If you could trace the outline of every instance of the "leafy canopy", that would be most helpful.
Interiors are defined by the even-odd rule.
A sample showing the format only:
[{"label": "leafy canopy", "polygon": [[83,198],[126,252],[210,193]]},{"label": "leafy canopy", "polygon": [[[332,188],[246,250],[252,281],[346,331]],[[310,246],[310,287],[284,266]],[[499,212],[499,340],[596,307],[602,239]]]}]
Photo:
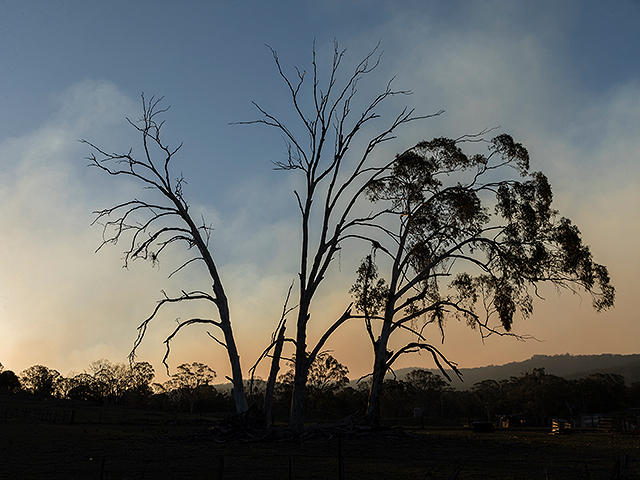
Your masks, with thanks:
[{"label": "leafy canopy", "polygon": [[[488,141],[488,154],[466,155],[460,145],[465,142],[484,142],[481,137],[440,138],[420,143],[396,157],[387,174],[370,183],[367,196],[396,221],[395,229],[384,226],[385,237],[372,241],[374,253],[380,250],[391,259],[393,265],[389,280],[380,279],[373,255],[366,257],[358,271],[358,277],[351,291],[355,298],[355,306],[369,318],[378,317],[387,306],[386,315],[404,312],[396,322],[427,314],[443,328],[447,312],[465,318],[471,327],[479,326],[486,334],[497,333],[488,323],[496,315],[505,332],[510,332],[517,311],[525,317],[533,312],[533,297],[539,284],[545,282],[574,291],[581,290],[588,292],[597,311],[612,307],[616,296],[606,267],[594,262],[589,247],[583,243],[578,228],[552,208],[553,194],[547,177],[542,172],[529,172],[529,153],[508,134],[501,134]],[[442,278],[453,278],[445,289],[442,284]],[[514,170],[518,175],[511,179]]]}]

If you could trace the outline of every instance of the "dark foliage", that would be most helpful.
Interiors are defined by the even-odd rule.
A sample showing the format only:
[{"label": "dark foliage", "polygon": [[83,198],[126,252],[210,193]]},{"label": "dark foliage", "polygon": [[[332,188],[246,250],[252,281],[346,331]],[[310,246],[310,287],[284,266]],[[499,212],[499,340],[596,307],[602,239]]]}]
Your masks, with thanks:
[{"label": "dark foliage", "polygon": [[21,390],[21,383],[17,375],[13,371],[9,370],[5,370],[0,373],[0,392],[7,393],[15,393]]},{"label": "dark foliage", "polygon": [[[384,175],[369,182],[366,193],[379,211],[371,220],[359,222],[367,233],[360,236],[370,241],[372,252],[362,262],[351,290],[374,350],[372,381],[367,417],[371,424],[378,422],[383,378],[398,358],[405,353],[428,351],[445,376],[444,364],[457,373],[456,365],[448,361],[429,339],[424,329],[434,324],[444,340],[446,320],[461,319],[485,337],[492,335],[513,335],[512,328],[516,316],[529,317],[533,311],[533,299],[540,284],[547,283],[557,288],[587,292],[597,312],[612,307],[615,295],[606,267],[594,262],[589,247],[583,244],[578,228],[552,208],[552,192],[548,180],[541,172],[529,172],[529,156],[526,149],[505,133],[486,141],[481,134],[457,139],[439,138],[419,143],[397,156]],[[394,350],[389,349],[391,338],[399,331],[411,332],[414,339]],[[461,147],[464,142],[487,143],[488,153],[466,154]],[[387,271],[382,276],[375,263],[377,255]]]}]

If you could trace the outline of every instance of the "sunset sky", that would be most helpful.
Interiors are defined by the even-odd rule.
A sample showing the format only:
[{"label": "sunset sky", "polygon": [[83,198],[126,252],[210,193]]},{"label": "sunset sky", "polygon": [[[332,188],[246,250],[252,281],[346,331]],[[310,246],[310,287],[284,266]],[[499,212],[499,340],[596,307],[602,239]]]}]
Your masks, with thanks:
[{"label": "sunset sky", "polygon": [[[465,368],[525,360],[534,354],[639,353],[640,333],[640,31],[640,2],[395,0],[257,1],[69,1],[9,0],[0,3],[0,363],[18,373],[33,364],[44,364],[65,374],[82,371],[94,360],[126,361],[140,322],[152,311],[163,290],[172,295],[189,288],[208,289],[210,284],[202,267],[194,266],[167,280],[167,276],[187,257],[176,248],[155,267],[141,261],[122,269],[123,244],[95,251],[101,241],[101,228],[92,225],[94,211],[147,194],[138,184],[109,177],[86,163],[91,151],[77,140],[86,139],[110,152],[139,148],[139,138],[125,120],[140,116],[140,94],[166,96],[165,139],[172,146],[185,143],[172,168],[189,182],[184,191],[197,219],[202,214],[215,228],[210,242],[229,295],[233,322],[245,373],[260,354],[279,318],[286,292],[298,272],[299,218],[293,193],[300,179],[290,172],[273,171],[272,162],[284,159],[287,152],[279,132],[264,126],[231,124],[260,118],[252,101],[285,121],[293,121],[291,101],[266,44],[276,50],[286,73],[309,69],[314,38],[321,72],[327,69],[335,38],[345,50],[345,75],[380,41],[381,65],[363,80],[358,93],[363,102],[381,92],[393,76],[395,88],[413,91],[411,96],[394,99],[380,108],[381,125],[407,105],[423,115],[445,109],[444,115],[405,127],[375,158],[389,158],[420,140],[443,136],[457,137],[498,126],[529,148],[532,170],[543,170],[553,186],[556,208],[578,225],[597,262],[607,265],[618,294],[614,310],[596,314],[588,297],[545,288],[530,320],[515,322],[514,331],[537,338],[523,343],[510,338],[480,339],[478,333],[450,320],[443,346],[436,330],[428,333],[448,358]],[[343,251],[313,306],[312,341],[347,306],[357,264],[368,250],[355,247]],[[221,378],[230,373],[225,353],[206,333],[206,327],[184,331],[173,344],[171,366],[196,361],[209,364]],[[371,371],[372,353],[363,326],[354,321],[336,334],[327,347],[357,377]],[[163,340],[180,320],[195,315],[214,317],[214,312],[182,305],[169,308],[153,322],[138,357],[161,370]],[[430,357],[413,355],[395,365],[433,367]]]}]

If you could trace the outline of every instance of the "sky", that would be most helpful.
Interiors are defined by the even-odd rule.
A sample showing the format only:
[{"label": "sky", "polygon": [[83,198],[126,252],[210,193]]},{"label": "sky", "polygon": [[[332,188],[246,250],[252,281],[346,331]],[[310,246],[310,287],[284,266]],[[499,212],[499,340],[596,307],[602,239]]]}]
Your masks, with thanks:
[{"label": "sky", "polygon": [[[110,177],[86,164],[90,149],[77,140],[86,139],[112,153],[139,148],[139,139],[125,118],[137,119],[141,112],[140,95],[165,97],[164,138],[171,145],[184,144],[172,168],[186,178],[185,194],[197,219],[202,214],[214,227],[211,243],[230,301],[231,315],[245,373],[254,364],[279,319],[286,292],[298,272],[299,218],[293,193],[299,179],[290,172],[274,171],[272,162],[286,158],[281,134],[265,126],[233,124],[261,118],[253,102],[287,122],[294,122],[292,105],[267,45],[276,50],[286,73],[309,69],[314,41],[321,73],[327,67],[335,40],[345,49],[344,72],[348,72],[380,42],[381,65],[360,83],[358,97],[364,101],[379,93],[392,77],[395,88],[413,91],[412,95],[394,99],[380,108],[381,122],[408,106],[421,115],[446,110],[440,117],[409,125],[379,151],[377,159],[388,158],[419,141],[442,136],[457,137],[497,126],[529,148],[532,171],[543,170],[552,184],[556,208],[579,226],[596,262],[607,265],[617,291],[616,308],[597,315],[588,297],[546,288],[530,319],[517,321],[513,330],[536,338],[525,342],[501,336],[481,341],[477,332],[453,320],[447,323],[444,345],[435,330],[428,334],[449,359],[466,368],[524,360],[535,354],[637,353],[640,336],[640,256],[637,249],[640,206],[640,2],[395,0],[258,1],[244,0],[168,2],[0,0],[0,363],[17,372],[40,363],[66,374],[83,371],[98,358],[124,363],[136,336],[136,326],[149,315],[164,291],[172,295],[189,288],[208,289],[207,273],[195,266],[168,279],[187,253],[175,248],[155,268],[140,260],[122,269],[123,244],[100,249],[102,229],[92,224],[95,211],[146,194],[139,184]],[[342,252],[315,301],[309,338],[316,339],[350,301],[348,290],[364,250],[355,247]],[[207,334],[208,329],[198,326],[182,332],[172,345],[171,366],[197,361],[211,365],[221,379],[230,373],[225,353]],[[371,370],[372,354],[363,325],[352,322],[337,332],[327,346],[355,379]],[[151,362],[162,379],[163,341],[181,318],[215,315],[201,306],[170,306],[152,323],[137,360]],[[405,356],[396,366],[434,367],[428,356]]]}]

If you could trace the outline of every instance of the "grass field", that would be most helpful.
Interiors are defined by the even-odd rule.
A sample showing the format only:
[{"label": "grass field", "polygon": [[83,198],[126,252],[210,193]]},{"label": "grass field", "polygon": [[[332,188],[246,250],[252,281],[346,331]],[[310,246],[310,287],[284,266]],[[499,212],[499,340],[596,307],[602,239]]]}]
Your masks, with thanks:
[{"label": "grass field", "polygon": [[[218,442],[208,433],[214,420],[196,415],[155,413],[139,410],[88,406],[55,402],[43,403],[8,402],[0,396],[0,479],[226,479],[338,479],[338,437],[318,434],[307,437],[307,441]],[[403,427],[366,435],[349,434],[340,440],[344,480],[385,479],[448,479],[457,467],[461,470],[457,479],[594,479],[609,480],[616,458],[630,454],[630,479],[640,479],[640,437],[592,431],[577,431],[570,435],[550,435],[548,430],[498,430],[493,434],[475,434],[468,428],[412,428]],[[46,414],[64,408],[76,410],[73,424],[54,422],[64,420],[62,414]]]}]

